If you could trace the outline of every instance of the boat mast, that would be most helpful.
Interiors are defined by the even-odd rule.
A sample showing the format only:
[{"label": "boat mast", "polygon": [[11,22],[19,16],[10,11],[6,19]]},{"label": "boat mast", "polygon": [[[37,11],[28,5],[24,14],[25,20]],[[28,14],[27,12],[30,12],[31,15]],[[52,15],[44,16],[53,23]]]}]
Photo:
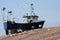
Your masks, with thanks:
[{"label": "boat mast", "polygon": [[3,21],[7,21],[6,20],[4,16],[6,8],[4,6],[2,10],[3,11],[2,15]]},{"label": "boat mast", "polygon": [[35,15],[33,6],[33,2],[31,5],[31,15]]},{"label": "boat mast", "polygon": [[[2,10],[3,11],[2,18],[3,16],[3,21],[10,21],[10,16],[12,15],[12,11],[8,11],[7,16],[5,13],[6,8],[4,6]],[[5,19],[5,17],[6,17],[6,18]]]},{"label": "boat mast", "polygon": [[39,16],[35,15],[33,6],[33,2],[31,5],[31,15],[29,16],[27,12],[27,15],[26,15],[22,17],[27,18],[27,22],[30,23],[38,21],[38,17]]},{"label": "boat mast", "polygon": [[12,14],[12,11],[8,11],[7,20],[10,21],[10,18]]}]

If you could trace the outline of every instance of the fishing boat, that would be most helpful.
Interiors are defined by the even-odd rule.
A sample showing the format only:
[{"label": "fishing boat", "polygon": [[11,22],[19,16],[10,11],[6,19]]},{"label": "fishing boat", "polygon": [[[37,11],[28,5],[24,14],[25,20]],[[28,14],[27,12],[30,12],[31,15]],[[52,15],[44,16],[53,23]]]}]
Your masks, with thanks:
[{"label": "fishing boat", "polygon": [[[18,33],[22,31],[22,32],[30,30],[39,29],[39,28],[42,29],[45,21],[43,20],[38,21],[39,16],[38,16],[34,13],[33,2],[31,5],[31,15],[28,15],[28,12],[27,15],[25,15],[22,17],[27,19],[25,20],[28,22],[24,23],[19,23],[15,22],[14,18],[13,17],[12,21],[7,19],[4,23],[4,27],[6,34],[6,35],[11,34]],[[13,12],[11,11],[7,12],[11,15],[13,15],[11,13]],[[3,8],[3,12],[4,12],[6,8]],[[4,19],[4,18],[3,17],[3,19]]]}]

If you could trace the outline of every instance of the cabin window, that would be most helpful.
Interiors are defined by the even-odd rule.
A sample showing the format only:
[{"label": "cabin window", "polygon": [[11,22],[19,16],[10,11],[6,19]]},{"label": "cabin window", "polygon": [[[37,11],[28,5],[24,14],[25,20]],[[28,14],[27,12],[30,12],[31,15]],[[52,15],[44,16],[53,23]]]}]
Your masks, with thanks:
[{"label": "cabin window", "polygon": [[28,19],[31,19],[31,17],[28,17]]}]

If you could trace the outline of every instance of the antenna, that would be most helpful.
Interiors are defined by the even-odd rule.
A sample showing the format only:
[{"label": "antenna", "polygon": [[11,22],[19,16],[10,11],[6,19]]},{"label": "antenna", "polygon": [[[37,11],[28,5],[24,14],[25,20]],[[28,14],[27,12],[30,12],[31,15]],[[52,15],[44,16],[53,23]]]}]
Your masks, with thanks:
[{"label": "antenna", "polygon": [[33,6],[33,2],[31,5],[31,15],[35,15]]},{"label": "antenna", "polygon": [[26,13],[26,16],[28,16],[28,13]]}]

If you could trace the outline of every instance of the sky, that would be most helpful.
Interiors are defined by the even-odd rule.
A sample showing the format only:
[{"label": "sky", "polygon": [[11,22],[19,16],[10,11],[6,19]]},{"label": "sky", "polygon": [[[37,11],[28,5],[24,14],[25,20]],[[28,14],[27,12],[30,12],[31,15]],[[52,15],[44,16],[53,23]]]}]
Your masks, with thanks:
[{"label": "sky", "polygon": [[[24,19],[22,18],[24,14],[25,16],[26,13],[30,13],[31,10],[30,5],[31,3],[35,4],[33,6],[35,10],[34,9],[35,14],[39,16],[39,20],[45,20],[44,26],[42,27],[46,28],[58,26],[60,26],[60,0],[0,0],[0,35],[5,35],[5,32],[3,22],[2,15],[4,14],[5,19],[8,11],[12,11],[12,15],[13,14],[10,18],[11,18],[15,17],[15,21],[21,23],[19,22],[23,22]],[[6,9],[5,12],[2,11],[3,7],[7,8]]]}]

